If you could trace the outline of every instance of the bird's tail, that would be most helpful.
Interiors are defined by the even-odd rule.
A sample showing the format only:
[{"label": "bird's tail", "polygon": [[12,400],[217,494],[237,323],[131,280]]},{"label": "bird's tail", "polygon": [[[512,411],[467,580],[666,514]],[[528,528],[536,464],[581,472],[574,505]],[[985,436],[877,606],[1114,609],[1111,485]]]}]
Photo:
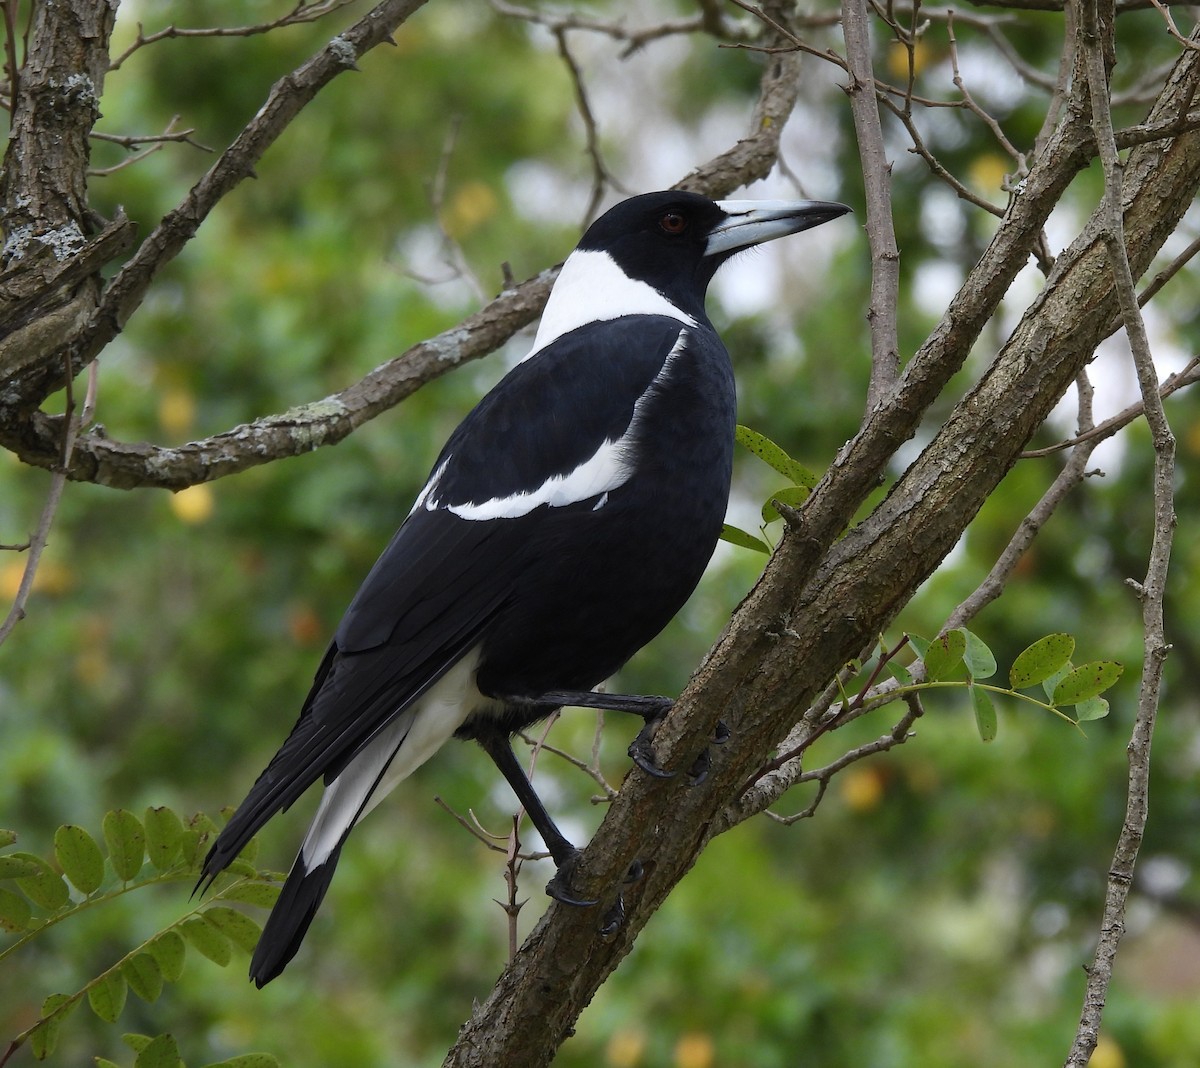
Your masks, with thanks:
[{"label": "bird's tail", "polygon": [[[411,772],[410,761],[402,761],[397,768],[393,761],[412,728],[416,711],[408,709],[393,721],[328,784],[296,859],[265,926],[251,962],[250,976],[259,988],[280,974],[296,953],[331,882],[344,843],[357,822],[402,777]],[[388,778],[389,768],[395,774]]]},{"label": "bird's tail", "polygon": [[342,845],[340,841],[325,858],[310,869],[306,865],[303,851],[298,855],[260,937],[250,964],[250,977],[259,989],[280,974],[297,952],[332,880]]}]

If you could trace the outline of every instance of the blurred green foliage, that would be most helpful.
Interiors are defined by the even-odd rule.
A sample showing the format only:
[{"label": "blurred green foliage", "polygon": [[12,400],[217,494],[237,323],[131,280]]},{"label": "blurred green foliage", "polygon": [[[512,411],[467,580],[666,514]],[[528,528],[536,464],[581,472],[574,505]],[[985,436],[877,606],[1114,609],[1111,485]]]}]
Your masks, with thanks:
[{"label": "blurred green foliage", "polygon": [[[998,701],[998,740],[981,745],[964,695],[930,699],[912,742],[839,775],[815,818],[786,828],[761,817],[716,841],[583,1016],[556,1063],[571,1066],[985,1068],[1061,1062],[1073,1032],[1124,797],[1124,753],[1140,674],[1139,605],[1123,580],[1142,574],[1149,542],[1149,447],[1135,425],[1041,533],[1002,598],[972,623],[1004,664],[1048,630],[1075,633],[1090,657],[1124,661],[1110,716],[1079,733],[1032,709]],[[577,236],[591,175],[571,82],[548,33],[476,5],[434,2],[306,109],[245,185],[224,201],[101,361],[99,418],[113,437],[175,444],[332,392],[471,310],[501,286],[503,262],[522,278],[564,257]],[[441,379],[338,446],[174,495],[69,486],[26,618],[0,658],[0,824],[20,831],[18,848],[49,856],[60,823],[97,828],[103,811],[169,805],[184,813],[236,804],[287,732],[339,613],[409,505],[446,435],[521,346]],[[170,1034],[193,1065],[260,1048],[287,1064],[436,1065],[505,962],[503,856],[483,849],[432,798],[503,834],[514,803],[481,752],[454,745],[411,779],[356,834],[302,953],[282,979],[256,993],[236,973],[195,958],[157,1002],[129,999],[115,1028],[80,1012],[63,1031],[52,1064],[130,1059],[118,1033]],[[1189,1068],[1200,1059],[1197,799],[1200,548],[1186,533],[1200,521],[1196,400],[1185,393],[1168,403],[1180,437],[1179,537],[1169,604],[1171,642],[1145,859],[1096,1068]],[[819,473],[859,424],[867,374],[868,255],[850,223],[798,239],[751,315],[718,286],[710,310],[736,358],[743,421]],[[632,191],[680,176],[743,133],[763,60],[698,36],[651,43],[622,60],[619,44],[578,32],[569,36],[594,99],[606,161]],[[149,134],[176,123],[219,150],[257,109],[267,89],[361,9],[253,38],[169,39],[134,53],[104,87],[102,131]],[[33,1023],[47,993],[75,990],[191,908],[180,884],[141,889],[61,925],[0,967],[0,1044]],[[890,124],[902,273],[902,352],[911,354],[987,241],[993,221],[940,186]],[[1051,457],[1020,463],[896,627],[931,634],[979,580],[1060,465]],[[724,546],[702,588],[664,635],[625,670],[622,688],[676,693],[759,572],[762,556]],[[806,191],[863,207],[857,160],[839,72],[810,59],[784,153]],[[170,145],[91,184],[96,210],[124,208],[146,233],[212,160],[191,145]],[[966,81],[1024,151],[1040,127],[1046,98],[1015,77],[982,33],[955,26]],[[978,193],[1003,206],[1002,176],[1016,169],[981,124],[959,109],[919,114],[930,149]],[[288,3],[164,1],[121,10],[118,51],[137,27],[251,24]],[[36,522],[48,476],[0,455],[0,542],[20,542]],[[588,778],[543,756],[537,776],[572,834],[583,841],[601,817]],[[1172,54],[1158,14],[1150,11],[1121,16],[1119,82],[1128,88]],[[1063,33],[1058,14],[1008,14],[1004,32],[1025,62],[1053,75]],[[1162,293],[1155,337],[1165,350],[1195,349],[1194,272]],[[953,100],[945,24],[933,24],[917,52],[921,90]],[[745,455],[731,517],[749,528],[777,477]],[[265,832],[264,863],[286,869],[313,798]],[[692,11],[685,3],[595,3],[585,12],[641,25]],[[1069,237],[1100,194],[1095,169],[1077,180],[1051,233]],[[883,733],[889,709],[821,741],[812,766]],[[601,756],[606,776],[619,784],[632,727],[609,722]],[[579,711],[554,727],[553,743],[586,755],[596,721]],[[543,909],[544,866],[525,866],[521,933]],[[1006,333],[999,320],[956,385],[964,388]],[[907,62],[878,34],[878,68],[900,83]],[[478,288],[445,265],[443,232],[452,237]],[[0,589],[13,595],[23,559],[0,556]],[[120,164],[126,151],[98,143],[96,167]],[[1119,353],[1097,373],[1122,384]],[[746,195],[787,195],[782,177]],[[1141,119],[1140,100],[1117,111],[1122,124]],[[1043,433],[1043,445],[1070,431],[1069,417]],[[801,791],[781,808],[800,811],[812,798]],[[752,279],[762,259],[729,268]]]}]

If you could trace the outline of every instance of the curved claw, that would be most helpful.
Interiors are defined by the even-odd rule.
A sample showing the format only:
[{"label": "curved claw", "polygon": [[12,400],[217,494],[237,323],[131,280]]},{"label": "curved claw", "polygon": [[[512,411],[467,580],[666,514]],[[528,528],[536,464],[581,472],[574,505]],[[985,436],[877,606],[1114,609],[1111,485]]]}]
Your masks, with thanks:
[{"label": "curved claw", "polygon": [[708,747],[700,752],[689,771],[688,776],[689,785],[696,786],[701,784],[707,779],[711,766],[711,757]]},{"label": "curved claw", "polygon": [[662,779],[673,778],[675,773],[664,769],[658,765],[654,758],[651,742],[661,719],[653,719],[647,721],[645,725],[635,738],[628,748],[628,754],[635,764],[649,775]]},{"label": "curved claw", "polygon": [[607,911],[599,928],[599,933],[602,938],[609,938],[621,927],[625,919],[625,911],[622,895],[618,894],[613,906]]},{"label": "curved claw", "polygon": [[576,895],[571,886],[571,879],[582,853],[575,848],[558,866],[555,874],[547,884],[545,889],[548,896],[561,903],[575,907],[589,907],[599,904],[598,900],[582,898]]}]

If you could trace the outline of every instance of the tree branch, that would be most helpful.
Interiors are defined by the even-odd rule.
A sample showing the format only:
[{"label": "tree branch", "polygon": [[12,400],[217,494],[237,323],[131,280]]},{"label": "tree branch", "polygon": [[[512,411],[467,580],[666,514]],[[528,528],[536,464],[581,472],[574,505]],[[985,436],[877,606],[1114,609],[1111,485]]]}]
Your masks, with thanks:
[{"label": "tree branch", "polygon": [[[253,172],[254,165],[318,92],[343,71],[356,69],[359,57],[390,38],[392,34],[426,0],[382,0],[373,9],[296,70],[276,82],[256,115],[174,210],[168,212],[106,288],[85,327],[74,334],[68,345],[69,366],[75,371],[89,362],[117,335],[144,298],[157,273],[179,253],[219,201]],[[39,368],[7,383],[20,399],[22,414],[33,409],[62,381],[62,361],[57,353],[46,353]]]},{"label": "tree branch", "polygon": [[[876,444],[891,437],[881,424],[911,425],[916,377],[933,374],[931,352],[939,352],[938,369],[961,362],[973,338],[970,312],[985,302],[999,249],[1027,249],[1029,229],[1021,239],[1009,232],[1013,215],[1039,214],[1019,194],[993,243],[956,302],[966,321],[949,317],[906,371],[890,402],[875,412],[811,497],[797,529],[788,534],[656,736],[656,759],[669,770],[690,767],[721,717],[732,730],[731,739],[714,754],[708,781],[690,788],[684,775],[665,781],[631,773],[581,860],[577,880],[579,893],[602,901],[595,911],[551,905],[485,1003],[478,1008],[445,1061],[446,1068],[500,1063],[545,1066],[599,985],[623,959],[643,926],[720,826],[719,817],[735,794],[838,668],[880,632],[955,543],[961,531],[1018,457],[1019,451],[1087,362],[1117,299],[1097,218],[1058,258],[1046,284],[993,364],[884,501],[868,518],[835,543],[832,518],[850,514],[875,482],[853,476],[877,468]],[[1127,167],[1126,233],[1132,270],[1144,269],[1200,188],[1200,137],[1190,132],[1164,145],[1135,149]],[[645,877],[624,893],[626,924],[608,937],[597,933],[597,919],[614,903],[617,883],[635,860],[641,860]],[[1155,110],[1176,107],[1200,82],[1200,64],[1190,51],[1178,63]],[[1047,184],[1036,163],[1026,183]],[[1059,131],[1069,151],[1077,136]]]},{"label": "tree branch", "polygon": [[1119,307],[1130,344],[1155,454],[1153,489],[1154,527],[1149,561],[1143,583],[1133,583],[1142,603],[1144,652],[1137,713],[1127,750],[1129,765],[1126,811],[1110,866],[1099,939],[1087,980],[1079,1024],[1065,1068],[1086,1068],[1096,1047],[1117,951],[1125,929],[1126,903],[1147,821],[1151,743],[1158,710],[1163,667],[1169,647],[1165,637],[1163,604],[1175,524],[1173,497],[1175,442],[1165,415],[1157,377],[1135,289],[1135,277],[1126,243],[1126,223],[1121,214],[1124,197],[1124,167],[1118,155],[1108,103],[1109,78],[1114,60],[1111,0],[1082,0],[1080,34],[1105,181],[1100,227]]}]

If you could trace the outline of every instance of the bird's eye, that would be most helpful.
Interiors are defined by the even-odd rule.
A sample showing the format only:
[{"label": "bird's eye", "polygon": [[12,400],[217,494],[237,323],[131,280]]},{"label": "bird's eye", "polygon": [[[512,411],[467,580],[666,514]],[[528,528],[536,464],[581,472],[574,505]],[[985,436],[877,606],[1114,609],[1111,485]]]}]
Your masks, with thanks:
[{"label": "bird's eye", "polygon": [[683,214],[672,211],[664,214],[659,220],[659,227],[666,233],[672,235],[677,235],[682,233],[686,230],[688,225],[687,220]]}]

